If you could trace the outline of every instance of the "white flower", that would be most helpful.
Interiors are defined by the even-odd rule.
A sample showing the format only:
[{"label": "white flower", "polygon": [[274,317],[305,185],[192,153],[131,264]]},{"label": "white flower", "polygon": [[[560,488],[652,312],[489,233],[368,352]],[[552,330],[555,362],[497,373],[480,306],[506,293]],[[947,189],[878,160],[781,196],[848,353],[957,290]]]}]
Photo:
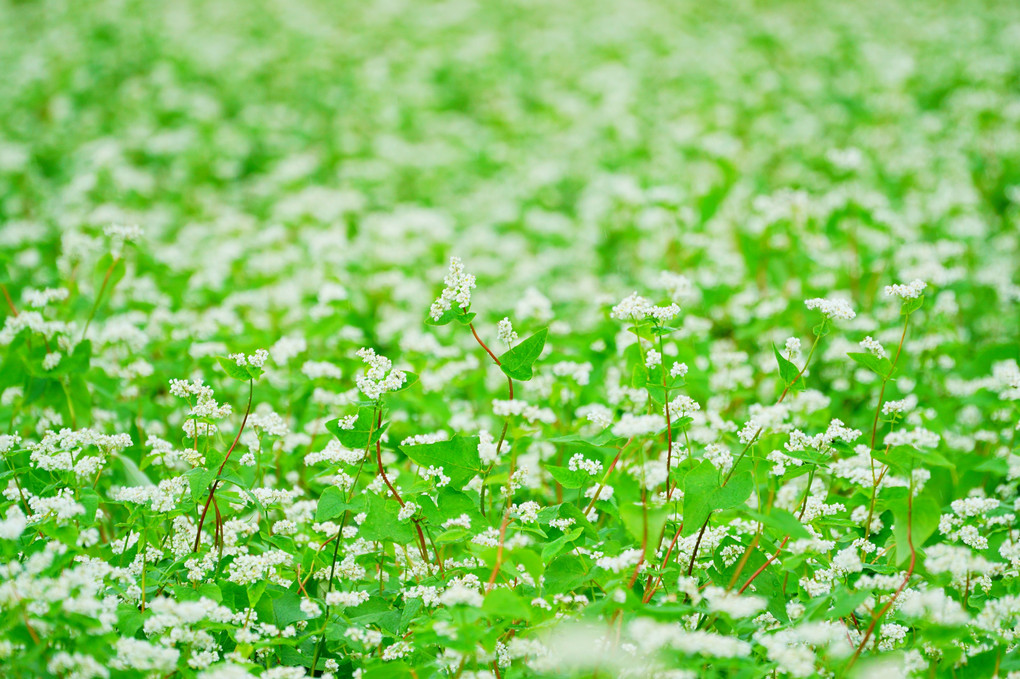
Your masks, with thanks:
[{"label": "white flower", "polygon": [[851,320],[856,317],[856,313],[851,307],[848,301],[839,298],[833,299],[813,298],[805,301],[806,307],[811,310],[819,310],[825,317],[835,320]]},{"label": "white flower", "polygon": [[879,358],[887,358],[888,355],[882,344],[870,336],[866,336],[859,344],[866,351]]},{"label": "white flower", "polygon": [[898,297],[904,300],[918,298],[926,287],[927,283],[919,279],[915,279],[908,284],[897,284],[886,286],[884,291],[887,296],[893,296]]},{"label": "white flower", "polygon": [[462,309],[468,308],[471,303],[471,291],[476,285],[476,281],[473,275],[465,273],[463,265],[460,259],[456,257],[451,257],[449,271],[444,279],[445,287],[440,296],[431,305],[429,315],[434,320],[439,320],[445,312],[451,309],[453,301]]},{"label": "white flower", "polygon": [[269,358],[269,352],[264,349],[258,349],[254,354],[248,355],[241,353],[230,354],[229,358],[233,360],[240,368],[248,365],[258,368],[263,368],[267,359]]},{"label": "white flower", "polygon": [[404,521],[414,516],[419,509],[419,507],[416,503],[408,501],[402,506],[398,514],[398,520]]},{"label": "white flower", "polygon": [[785,350],[786,358],[791,361],[795,359],[800,355],[801,349],[801,340],[796,337],[789,337],[785,343]]},{"label": "white flower", "polygon": [[378,354],[371,348],[362,348],[356,352],[368,367],[365,375],[356,378],[357,388],[371,400],[376,400],[384,393],[395,391],[400,389],[406,381],[406,374],[401,370],[392,368],[392,361]]},{"label": "white flower", "polygon": [[355,607],[365,602],[369,599],[369,593],[366,591],[353,591],[349,592],[337,591],[331,591],[325,595],[325,601],[328,606]]},{"label": "white flower", "polygon": [[497,336],[499,340],[509,346],[518,340],[518,334],[513,330],[512,325],[508,317],[504,317],[497,325]]},{"label": "white flower", "polygon": [[603,466],[601,462],[597,460],[586,459],[582,453],[577,453],[572,456],[568,463],[568,468],[573,471],[583,470],[593,477],[602,471]]},{"label": "white flower", "polygon": [[616,437],[627,438],[641,436],[657,432],[665,427],[665,421],[663,416],[651,414],[647,415],[634,415],[630,413],[625,413],[617,423],[613,425],[612,432]]}]

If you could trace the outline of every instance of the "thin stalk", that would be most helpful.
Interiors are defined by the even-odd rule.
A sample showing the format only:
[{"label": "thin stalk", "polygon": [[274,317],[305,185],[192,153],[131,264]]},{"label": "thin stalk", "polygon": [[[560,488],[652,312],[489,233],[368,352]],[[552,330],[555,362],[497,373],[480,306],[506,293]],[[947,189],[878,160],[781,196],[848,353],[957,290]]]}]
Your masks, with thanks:
[{"label": "thin stalk", "polygon": [[871,637],[877,624],[882,617],[891,607],[908,583],[916,565],[916,552],[912,538],[912,507],[913,485],[913,471],[911,467],[911,482],[908,489],[907,504],[907,525],[906,529],[908,546],[910,551],[910,560],[907,572],[899,587],[889,600],[878,612],[873,618],[854,654],[846,666],[845,671],[850,669],[857,660]]},{"label": "thin stalk", "polygon": [[[249,378],[249,395],[246,408],[242,422],[237,434],[217,472],[217,477],[211,484],[208,496],[199,520],[193,552],[197,553],[200,547],[202,530],[203,525],[215,492],[219,484],[219,477],[237,444],[244,430],[251,408],[253,396],[253,387],[254,381]],[[194,434],[197,438],[198,432],[196,427]]]},{"label": "thin stalk", "polygon": [[582,513],[586,516],[598,499],[607,482],[610,475],[620,459],[624,451],[633,440],[632,436],[619,450],[604,476],[591,500]]},{"label": "thin stalk", "polygon": [[5,285],[0,282],[0,291],[3,295],[10,310],[14,316],[18,316],[18,312],[13,302]]},{"label": "thin stalk", "polygon": [[105,275],[98,294],[91,310],[80,339],[83,340],[92,321],[100,305],[102,298],[114,269],[121,259],[116,256],[108,268]]}]

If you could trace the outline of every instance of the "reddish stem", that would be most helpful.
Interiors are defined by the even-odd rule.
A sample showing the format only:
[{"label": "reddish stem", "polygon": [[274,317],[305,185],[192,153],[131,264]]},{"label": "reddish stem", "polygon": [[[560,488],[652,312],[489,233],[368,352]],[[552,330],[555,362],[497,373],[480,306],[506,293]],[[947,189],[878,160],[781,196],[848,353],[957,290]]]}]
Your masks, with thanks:
[{"label": "reddish stem", "polygon": [[[249,396],[245,412],[240,429],[237,434],[217,472],[217,477],[219,477],[236,446],[244,429],[249,415],[253,397],[253,380],[249,379]],[[193,551],[197,553],[200,547],[201,533],[203,525],[215,492],[219,484],[219,478],[216,478],[211,485],[209,493],[201,515],[199,520],[195,543]],[[198,431],[196,423],[194,434],[197,440]]]},{"label": "reddish stem", "polygon": [[738,594],[742,594],[754,580],[759,575],[776,559],[777,559],[782,549],[788,541],[790,536],[786,536],[774,554],[767,559],[764,564],[755,571],[738,591]]},{"label": "reddish stem", "polygon": [[9,308],[14,316],[18,316],[18,312],[11,298],[5,285],[0,283],[0,291],[3,295]]},{"label": "reddish stem", "polygon": [[[668,548],[662,563],[664,567],[668,563],[672,551],[677,543],[682,531],[683,524],[681,523],[677,530],[675,535]],[[647,591],[643,597],[643,603],[648,603],[662,582],[663,574],[660,573],[654,585]],[[649,583],[651,580],[651,576],[649,576]]]},{"label": "reddish stem", "polygon": [[910,551],[910,563],[906,574],[899,587],[889,600],[873,618],[853,656],[847,665],[847,669],[853,666],[871,637],[878,622],[891,607],[905,587],[913,573],[916,563],[916,551],[912,541],[912,499],[913,487],[908,489],[907,504],[907,540]]}]

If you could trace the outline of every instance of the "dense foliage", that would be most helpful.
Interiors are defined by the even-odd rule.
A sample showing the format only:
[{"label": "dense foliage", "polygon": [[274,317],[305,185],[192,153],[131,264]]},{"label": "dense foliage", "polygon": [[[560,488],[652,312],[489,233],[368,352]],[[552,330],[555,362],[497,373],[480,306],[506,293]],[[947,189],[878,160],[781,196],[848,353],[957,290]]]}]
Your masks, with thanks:
[{"label": "dense foliage", "polygon": [[0,5],[0,677],[300,678],[751,677],[1020,677],[1020,273],[1020,4],[1004,2],[476,2],[13,0]]}]

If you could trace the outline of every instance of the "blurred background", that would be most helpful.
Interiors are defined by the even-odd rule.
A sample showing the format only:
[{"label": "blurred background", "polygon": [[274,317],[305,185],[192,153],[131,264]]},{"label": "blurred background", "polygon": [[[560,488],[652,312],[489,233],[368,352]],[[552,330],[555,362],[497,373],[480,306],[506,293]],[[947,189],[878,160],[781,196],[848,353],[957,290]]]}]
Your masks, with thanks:
[{"label": "blurred background", "polygon": [[5,1],[0,5],[0,247],[17,254],[9,265],[14,287],[52,285],[98,247],[102,228],[111,223],[141,224],[146,234],[149,274],[131,276],[121,292],[170,308],[215,302],[223,314],[239,308],[285,326],[317,298],[343,298],[385,336],[422,317],[452,253],[479,275],[481,305],[502,316],[530,286],[555,306],[606,301],[656,282],[664,269],[682,275],[686,305],[717,321],[744,323],[806,297],[838,290],[866,307],[882,284],[918,276],[940,286],[971,277],[1010,299],[1015,295],[1020,168],[1020,4],[1013,2],[578,2],[173,0]]}]

